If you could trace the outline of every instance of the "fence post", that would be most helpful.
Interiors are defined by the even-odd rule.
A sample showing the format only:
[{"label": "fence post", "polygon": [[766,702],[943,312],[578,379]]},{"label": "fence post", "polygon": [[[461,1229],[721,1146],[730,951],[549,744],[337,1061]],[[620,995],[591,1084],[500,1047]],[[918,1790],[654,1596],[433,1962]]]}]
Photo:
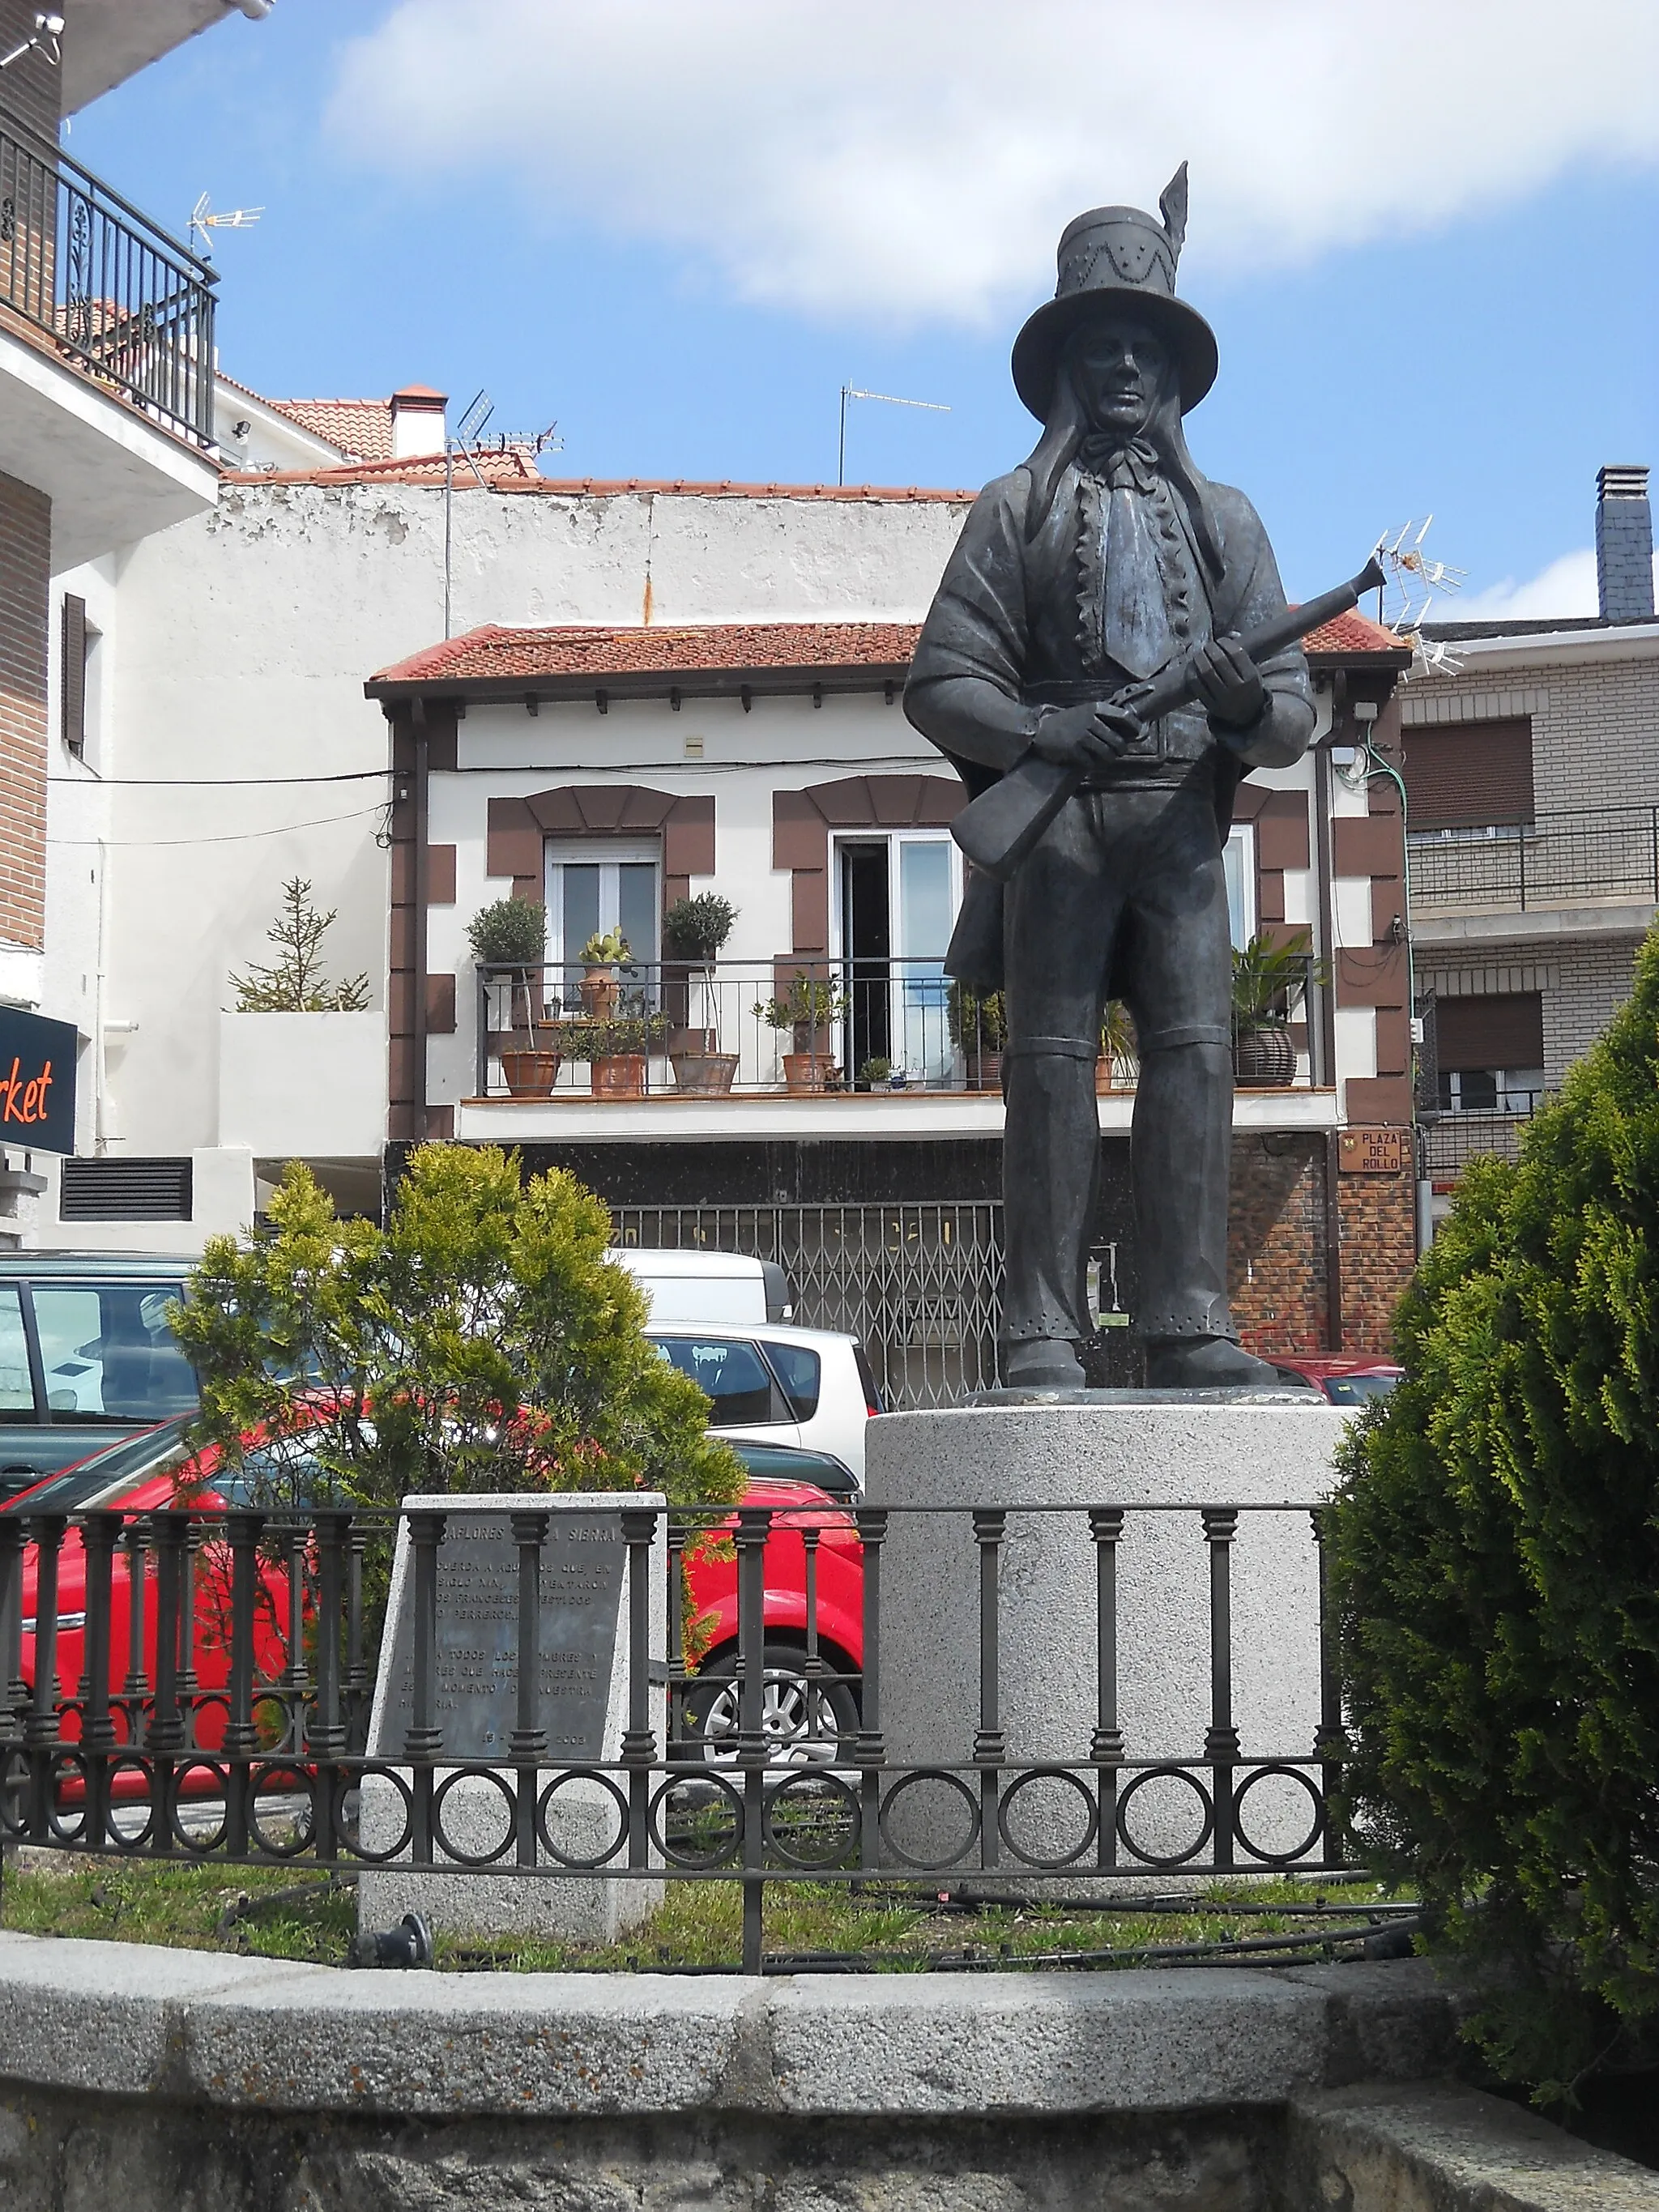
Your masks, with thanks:
[{"label": "fence post", "polygon": [[1116,1865],[1117,1771],[1124,1761],[1124,1739],[1119,1725],[1117,1668],[1117,1548],[1126,1520],[1123,1508],[1097,1507],[1089,1510],[1090,1528],[1097,1554],[1097,1716],[1089,1756],[1098,1771],[1098,1822],[1096,1863],[1104,1869]]},{"label": "fence post", "polygon": [[860,1868],[866,1875],[877,1872],[879,1863],[880,1769],[884,1763],[885,1749],[880,1716],[880,1582],[881,1547],[887,1532],[889,1516],[886,1510],[859,1507],[854,1515],[862,1547],[863,1563],[860,1708],[856,1759],[860,1770]]},{"label": "fence post", "polygon": [[149,1732],[144,1707],[151,1689],[145,1665],[147,1592],[146,1551],[151,1530],[148,1516],[139,1516],[127,1528],[128,1577],[128,1664],[121,1696],[127,1713],[128,1747],[136,1750],[147,1746]]},{"label": "fence post", "polygon": [[186,1730],[179,1700],[179,1654],[185,1568],[191,1534],[188,1510],[169,1510],[155,1514],[151,1521],[151,1543],[157,1554],[156,1655],[155,1688],[147,1747],[153,1756],[151,1850],[161,1856],[170,1852],[173,1847],[176,1755],[185,1747]]},{"label": "fence post", "polygon": [[650,1719],[650,1561],[658,1516],[655,1508],[624,1508],[621,1515],[622,1534],[628,1552],[629,1601],[629,1713],[621,1747],[622,1764],[629,1770],[629,1863],[630,1869],[644,1869],[648,1864],[650,1771],[656,1757],[656,1740]]},{"label": "fence post", "polygon": [[52,1801],[52,1756],[59,1739],[58,1638],[59,1554],[68,1516],[47,1514],[32,1517],[27,1526],[36,1549],[36,1582],[34,1680],[23,1733],[30,1759],[29,1832],[32,1840],[45,1843],[49,1838],[48,1814]]},{"label": "fence post", "polygon": [[373,1684],[366,1660],[362,1603],[362,1575],[369,1534],[362,1515],[354,1515],[348,1539],[346,1604],[346,1663],[343,1683],[343,1705],[349,1753],[360,1756],[365,1747]]},{"label": "fence post", "polygon": [[1000,1626],[998,1580],[1000,1548],[1006,1529],[1006,1512],[1000,1509],[975,1507],[972,1516],[973,1533],[979,1549],[980,1714],[973,1749],[974,1764],[979,1770],[981,1864],[988,1868],[999,1863],[1000,1843],[997,1824],[1000,1773],[1006,1753],[1000,1710]]},{"label": "fence post", "polygon": [[773,1516],[769,1508],[739,1507],[734,1540],[738,1560],[739,1723],[736,1760],[744,1775],[743,1859],[743,1972],[758,1975],[763,1955],[764,1832],[764,1771],[768,1750],[764,1734],[763,1599],[764,1553]]},{"label": "fence post", "polygon": [[227,1534],[231,1560],[231,1652],[228,1713],[222,1749],[228,1769],[226,1816],[227,1846],[233,1858],[245,1854],[249,1839],[252,1796],[250,1762],[258,1748],[258,1735],[252,1715],[254,1668],[254,1618],[258,1600],[258,1546],[269,1516],[263,1513],[240,1510],[228,1516]]},{"label": "fence post", "polygon": [[21,1675],[21,1636],[23,1560],[27,1534],[24,1523],[16,1517],[0,1516],[0,1745],[16,1746],[23,1741],[23,1717],[29,1692]]},{"label": "fence post", "polygon": [[80,1692],[82,1705],[81,1746],[86,1759],[86,1815],[82,1835],[88,1848],[100,1850],[106,1839],[108,1802],[108,1758],[116,1747],[116,1731],[111,1711],[111,1613],[113,1551],[120,1538],[123,1516],[118,1510],[88,1511],[82,1520],[82,1545],[85,1565],[85,1620],[83,1633],[83,1673]]},{"label": "fence post", "polygon": [[670,1510],[666,1519],[666,1564],[668,1578],[666,1597],[668,1702],[667,1722],[667,1757],[671,1762],[676,1758],[675,1747],[684,1739],[684,1707],[686,1666],[684,1639],[684,1564],[686,1540],[684,1526]]},{"label": "fence post", "polygon": [[1209,1546],[1212,1714],[1203,1754],[1211,1769],[1214,1812],[1214,1863],[1219,1870],[1234,1865],[1233,1770],[1240,1756],[1240,1744],[1232,1714],[1231,1601],[1231,1549],[1237,1529],[1238,1510],[1233,1507],[1202,1507],[1204,1533]]},{"label": "fence post", "polygon": [[442,1729],[436,1724],[437,1553],[445,1535],[447,1516],[436,1510],[407,1513],[414,1582],[411,1721],[404,1737],[404,1760],[411,1769],[411,1862],[427,1867],[433,1863],[433,1764],[442,1745]]},{"label": "fence post", "polygon": [[319,1593],[315,1632],[315,1705],[307,1734],[307,1751],[315,1765],[316,1849],[319,1860],[331,1862],[338,1850],[334,1812],[339,1763],[345,1752],[346,1734],[342,1717],[340,1677],[342,1612],[345,1552],[351,1516],[348,1510],[331,1508],[316,1510]]},{"label": "fence post", "polygon": [[286,1723],[283,1750],[298,1756],[302,1748],[308,1684],[305,1659],[305,1595],[307,1534],[304,1523],[290,1521],[284,1531],[289,1601],[288,1661],[281,1677]]},{"label": "fence post", "polygon": [[508,1738],[508,1753],[515,1769],[514,1824],[517,1865],[532,1869],[538,1861],[535,1817],[539,1765],[547,1754],[549,1742],[540,1723],[541,1553],[550,1527],[550,1514],[534,1510],[513,1510],[509,1516],[510,1534],[518,1550],[518,1623],[515,1725]]},{"label": "fence post", "polygon": [[1311,1508],[1310,1516],[1317,1552],[1320,1659],[1320,1720],[1313,1752],[1321,1763],[1321,1793],[1324,1826],[1325,1864],[1338,1868],[1345,1863],[1343,1839],[1332,1817],[1332,1804],[1340,1787],[1348,1747],[1343,1715],[1336,1626],[1330,1588],[1328,1506]]}]

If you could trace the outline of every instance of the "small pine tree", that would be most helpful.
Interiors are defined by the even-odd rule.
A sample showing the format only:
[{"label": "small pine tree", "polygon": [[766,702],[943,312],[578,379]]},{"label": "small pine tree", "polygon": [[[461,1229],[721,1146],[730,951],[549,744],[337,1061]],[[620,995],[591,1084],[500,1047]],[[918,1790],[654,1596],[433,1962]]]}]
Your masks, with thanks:
[{"label": "small pine tree", "polygon": [[1393,1398],[1352,1435],[1329,1535],[1355,1758],[1348,1778],[1351,1811],[1387,1864],[1420,1889],[1442,1947],[1485,1971],[1474,2031],[1499,2070],[1553,2100],[1615,2045],[1647,2034],[1659,2009],[1659,932],[1643,950],[1630,1002],[1530,1127],[1518,1164],[1472,1163],[1453,1212],[1401,1304],[1396,1336],[1407,1376]]},{"label": "small pine tree", "polygon": [[316,1012],[359,1011],[368,1007],[369,994],[367,973],[334,985],[328,984],[319,951],[321,939],[337,917],[337,908],[319,915],[311,902],[312,882],[296,877],[283,884],[282,912],[265,934],[280,955],[271,966],[251,963],[246,976],[232,974],[229,980],[237,994],[237,1012]]}]

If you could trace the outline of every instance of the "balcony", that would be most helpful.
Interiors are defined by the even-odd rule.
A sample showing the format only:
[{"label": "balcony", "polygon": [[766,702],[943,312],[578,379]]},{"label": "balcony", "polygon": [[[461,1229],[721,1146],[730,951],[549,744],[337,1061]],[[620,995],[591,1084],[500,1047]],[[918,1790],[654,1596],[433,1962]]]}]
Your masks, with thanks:
[{"label": "balcony", "polygon": [[1553,811],[1532,821],[1411,833],[1409,842],[1413,918],[1419,922],[1467,916],[1584,913],[1589,920],[1659,902],[1659,805],[1649,804]]},{"label": "balcony", "polygon": [[15,118],[0,113],[0,468],[53,499],[54,563],[60,569],[161,528],[212,502],[217,477],[212,465],[214,271],[83,167]]},{"label": "balcony", "polygon": [[[1003,1030],[1000,1001],[979,1002],[951,982],[937,960],[827,961],[784,954],[769,962],[635,964],[612,971],[541,966],[477,969],[474,1092],[459,1109],[457,1135],[520,1139],[751,1134],[903,1136],[1000,1134]],[[1304,1057],[1291,1082],[1239,1091],[1239,1125],[1276,1128],[1335,1126],[1334,1094],[1310,1083]],[[1131,1053],[1103,1057],[1096,1076],[1102,1130],[1128,1129],[1137,1073]]]},{"label": "balcony", "polygon": [[1470,1159],[1491,1155],[1512,1162],[1518,1158],[1521,1138],[1544,1096],[1540,1092],[1516,1096],[1509,1109],[1499,1111],[1450,1111],[1421,1118],[1424,1169],[1439,1191],[1452,1189]]}]

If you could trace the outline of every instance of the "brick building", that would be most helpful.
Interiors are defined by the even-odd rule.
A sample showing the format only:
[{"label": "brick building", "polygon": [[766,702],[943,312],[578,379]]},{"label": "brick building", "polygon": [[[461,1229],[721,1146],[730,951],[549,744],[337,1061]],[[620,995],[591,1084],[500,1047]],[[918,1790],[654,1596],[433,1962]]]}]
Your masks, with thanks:
[{"label": "brick building", "polygon": [[1635,952],[1659,909],[1659,627],[1656,621],[1647,469],[1625,465],[1600,471],[1596,520],[1601,611],[1579,620],[1433,624],[1425,634],[1455,655],[1456,672],[1416,678],[1403,690],[1401,765],[1408,796],[1416,986],[1425,1008],[1424,1112],[1428,1166],[1443,1201],[1467,1157],[1490,1151],[1512,1157],[1524,1122],[1627,997]]}]

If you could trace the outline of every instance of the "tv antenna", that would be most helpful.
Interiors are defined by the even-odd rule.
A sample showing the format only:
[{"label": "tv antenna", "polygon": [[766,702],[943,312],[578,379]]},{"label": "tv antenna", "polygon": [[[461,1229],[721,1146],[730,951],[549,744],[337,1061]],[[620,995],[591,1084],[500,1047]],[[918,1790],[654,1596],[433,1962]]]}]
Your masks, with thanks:
[{"label": "tv antenna", "polygon": [[848,407],[850,400],[870,401],[933,411],[951,411],[947,404],[885,394],[843,384],[840,390],[837,486],[845,486],[845,449]]},{"label": "tv antenna", "polygon": [[1378,593],[1378,619],[1411,639],[1416,653],[1419,673],[1453,674],[1462,660],[1447,642],[1425,639],[1422,632],[1437,594],[1455,595],[1466,581],[1468,571],[1432,556],[1425,550],[1425,538],[1434,519],[1431,512],[1419,526],[1409,520],[1391,537],[1386,532],[1376,545],[1376,555],[1389,580]]},{"label": "tv antenna", "polygon": [[265,210],[263,207],[242,208],[219,212],[211,210],[208,193],[204,191],[198,198],[189,221],[188,235],[200,234],[204,256],[210,256],[212,246],[211,233],[216,229],[241,229],[255,226]]},{"label": "tv antenna", "polygon": [[544,451],[562,449],[564,442],[555,421],[541,431],[532,433],[500,432],[486,441],[483,433],[495,414],[494,403],[485,389],[480,388],[458,420],[453,432],[446,437],[444,451],[444,638],[452,635],[453,595],[453,499],[456,459],[467,466],[481,490],[495,489],[477,465],[477,455],[517,453],[538,459]]}]

